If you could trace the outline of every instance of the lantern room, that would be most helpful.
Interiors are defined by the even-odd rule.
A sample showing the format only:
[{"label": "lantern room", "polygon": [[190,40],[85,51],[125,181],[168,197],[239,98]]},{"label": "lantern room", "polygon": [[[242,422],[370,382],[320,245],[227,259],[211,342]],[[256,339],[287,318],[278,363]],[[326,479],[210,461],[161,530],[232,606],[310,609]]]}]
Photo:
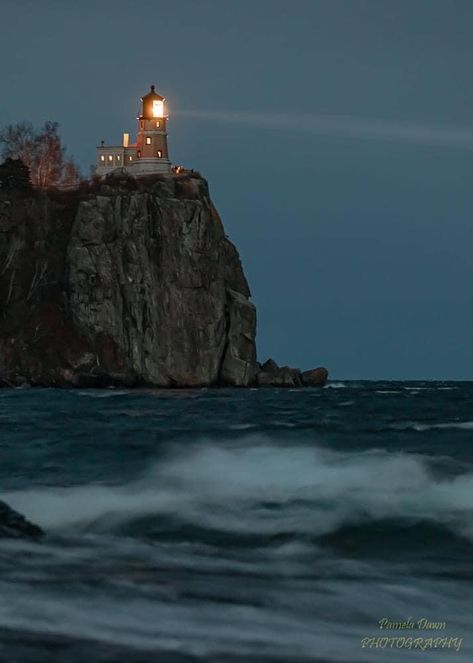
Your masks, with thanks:
[{"label": "lantern room", "polygon": [[165,98],[155,92],[155,85],[151,85],[150,92],[141,98],[141,106],[139,120],[145,120],[162,119],[166,117],[164,107]]}]

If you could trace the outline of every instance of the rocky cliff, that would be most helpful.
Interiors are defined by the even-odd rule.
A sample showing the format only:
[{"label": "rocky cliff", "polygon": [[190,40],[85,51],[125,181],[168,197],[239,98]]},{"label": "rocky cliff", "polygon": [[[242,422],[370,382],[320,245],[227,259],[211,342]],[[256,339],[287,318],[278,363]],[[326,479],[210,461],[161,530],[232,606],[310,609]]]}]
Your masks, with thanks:
[{"label": "rocky cliff", "polygon": [[142,180],[121,176],[73,191],[43,194],[0,187],[0,383],[15,385],[23,383],[52,386],[104,386],[108,384],[178,386],[224,384],[244,386],[254,383],[258,368],[255,348],[256,314],[237,251],[225,235],[222,223],[211,201],[206,181],[196,174],[188,173],[167,178],[154,177]]}]

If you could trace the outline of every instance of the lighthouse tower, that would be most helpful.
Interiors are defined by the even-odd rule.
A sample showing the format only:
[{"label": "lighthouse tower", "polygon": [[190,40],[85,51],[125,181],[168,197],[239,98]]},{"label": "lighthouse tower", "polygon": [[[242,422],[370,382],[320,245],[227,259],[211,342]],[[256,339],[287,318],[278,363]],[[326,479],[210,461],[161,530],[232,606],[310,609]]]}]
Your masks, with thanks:
[{"label": "lighthouse tower", "polygon": [[136,143],[129,143],[129,133],[123,133],[123,141],[121,146],[107,146],[103,141],[97,149],[97,166],[96,171],[98,175],[104,175],[118,169],[123,169],[135,176],[154,174],[166,174],[170,172],[171,166],[168,156],[167,135],[167,121],[168,117],[165,107],[165,98],[157,93],[153,84],[148,94],[144,95],[141,99],[138,121],[138,130]]},{"label": "lighthouse tower", "polygon": [[156,93],[154,84],[152,85],[149,93],[141,98],[140,113],[138,119],[139,124],[136,148],[136,160],[133,166],[133,172],[137,174],[157,173],[170,172],[170,163],[168,159],[167,134],[166,128],[167,118],[164,108],[165,98]]}]

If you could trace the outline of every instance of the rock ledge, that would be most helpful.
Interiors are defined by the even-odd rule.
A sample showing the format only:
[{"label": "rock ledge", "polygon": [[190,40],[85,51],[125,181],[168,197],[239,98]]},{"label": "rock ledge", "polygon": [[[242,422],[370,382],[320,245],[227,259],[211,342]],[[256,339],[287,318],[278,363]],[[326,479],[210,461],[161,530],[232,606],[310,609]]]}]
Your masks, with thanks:
[{"label": "rock ledge", "polygon": [[9,507],[5,502],[0,501],[0,538],[19,538],[37,541],[42,537],[44,533],[41,528],[31,523],[23,516]]}]

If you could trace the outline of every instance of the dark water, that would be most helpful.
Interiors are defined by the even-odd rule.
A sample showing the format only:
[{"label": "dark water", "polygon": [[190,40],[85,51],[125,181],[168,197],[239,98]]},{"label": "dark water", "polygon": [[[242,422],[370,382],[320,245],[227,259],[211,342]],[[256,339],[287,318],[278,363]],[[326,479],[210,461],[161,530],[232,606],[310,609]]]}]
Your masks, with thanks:
[{"label": "dark water", "polygon": [[[473,659],[472,612],[473,584],[473,383],[417,383],[345,382],[319,390],[212,390],[160,392],[20,390],[0,392],[0,496],[49,532],[43,544],[0,541],[0,661],[4,663],[63,662],[189,663],[194,661],[295,663],[310,661],[339,661],[345,663],[415,660],[456,661]],[[429,651],[393,647],[361,648],[362,637],[378,636],[464,637],[460,651],[445,646]],[[409,619],[447,623],[444,630],[380,631],[379,620],[402,621]]]}]

